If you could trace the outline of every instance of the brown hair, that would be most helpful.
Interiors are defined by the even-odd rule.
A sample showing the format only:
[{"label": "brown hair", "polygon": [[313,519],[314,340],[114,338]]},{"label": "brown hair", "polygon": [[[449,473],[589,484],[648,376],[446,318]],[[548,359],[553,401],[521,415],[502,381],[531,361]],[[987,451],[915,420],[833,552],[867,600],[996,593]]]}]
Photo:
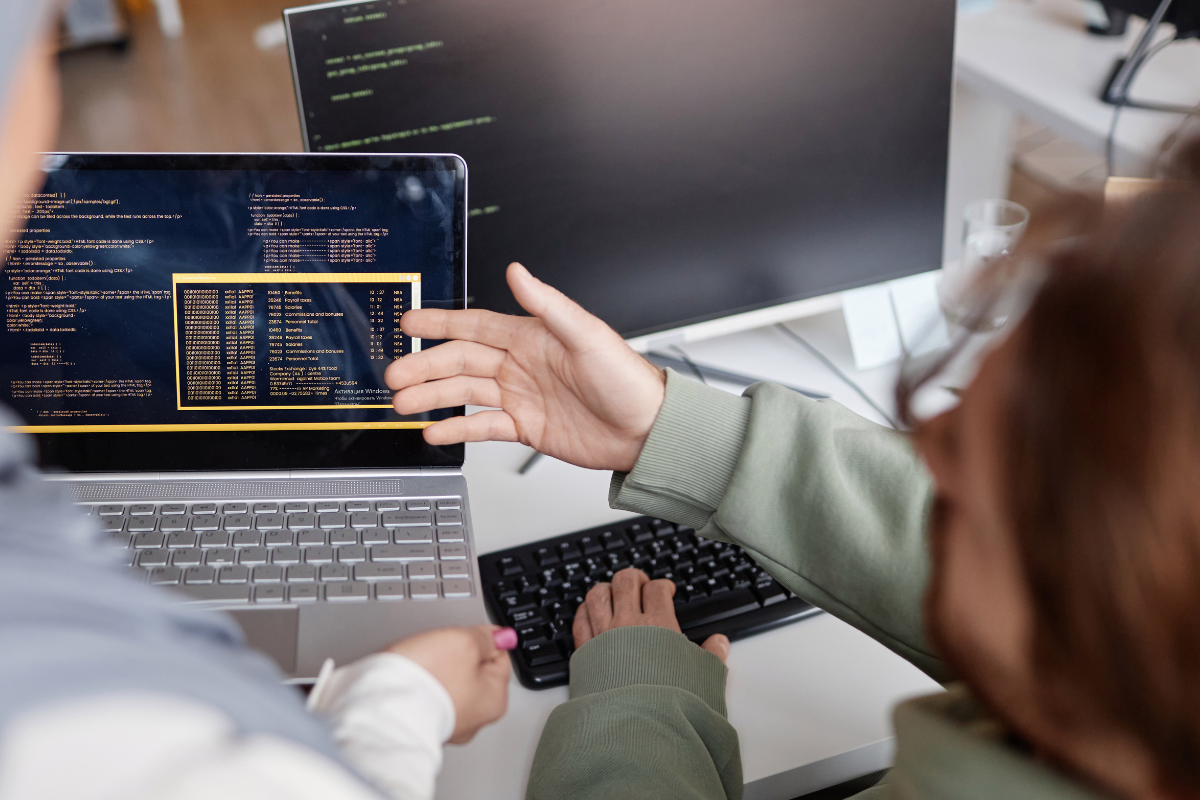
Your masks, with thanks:
[{"label": "brown hair", "polygon": [[[1164,787],[1183,795],[1200,795],[1200,143],[1199,139],[1176,150],[1169,182],[1119,208],[1077,198],[1054,214],[1054,246],[1036,235],[1019,257],[1042,264],[1042,281],[1014,332],[1015,361],[1004,409],[1003,496],[1006,502],[1034,612],[1033,666],[1040,679],[1037,696],[1049,712],[1114,725],[1142,743],[1157,760]],[[898,386],[899,407],[908,421],[913,393],[938,370],[936,366]]]}]

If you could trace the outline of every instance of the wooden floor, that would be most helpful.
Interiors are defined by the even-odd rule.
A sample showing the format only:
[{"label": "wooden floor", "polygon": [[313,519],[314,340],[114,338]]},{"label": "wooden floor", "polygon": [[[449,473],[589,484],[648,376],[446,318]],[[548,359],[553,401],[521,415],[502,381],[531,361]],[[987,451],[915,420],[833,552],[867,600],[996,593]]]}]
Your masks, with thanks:
[{"label": "wooden floor", "polygon": [[253,34],[256,27],[279,19],[281,8],[301,4],[284,0],[182,0],[185,29],[183,38],[169,41],[161,35],[152,9],[132,16],[133,39],[124,53],[107,47],[65,53],[61,56],[64,106],[59,148],[68,151],[141,151],[228,152],[299,151],[302,147],[286,46],[263,52],[254,45]]}]

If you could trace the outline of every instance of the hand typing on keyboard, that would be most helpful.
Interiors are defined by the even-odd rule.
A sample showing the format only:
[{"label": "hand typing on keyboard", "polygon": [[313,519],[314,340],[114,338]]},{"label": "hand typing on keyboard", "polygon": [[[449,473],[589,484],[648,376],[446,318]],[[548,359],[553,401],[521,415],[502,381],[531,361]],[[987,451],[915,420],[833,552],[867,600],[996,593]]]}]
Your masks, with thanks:
[{"label": "hand typing on keyboard", "polygon": [[397,391],[393,405],[402,415],[467,404],[489,406],[500,409],[446,419],[424,429],[425,439],[433,445],[492,440],[519,441],[549,455],[585,468],[630,471],[636,461],[665,397],[665,375],[638,355],[615,331],[559,292],[536,279],[518,263],[508,266],[508,282],[517,300],[533,317],[517,317],[481,310],[419,309],[403,314],[402,331],[413,337],[457,340],[394,360],[384,375],[389,387]]},{"label": "hand typing on keyboard", "polygon": [[[576,614],[573,629],[576,648],[605,632],[618,627],[645,625],[662,627],[681,633],[673,600],[677,587],[673,581],[664,579],[652,580],[640,569],[628,568],[615,573],[611,583],[600,583],[591,588]],[[730,641],[724,634],[715,634],[706,638],[701,647],[725,661],[730,651]]]}]

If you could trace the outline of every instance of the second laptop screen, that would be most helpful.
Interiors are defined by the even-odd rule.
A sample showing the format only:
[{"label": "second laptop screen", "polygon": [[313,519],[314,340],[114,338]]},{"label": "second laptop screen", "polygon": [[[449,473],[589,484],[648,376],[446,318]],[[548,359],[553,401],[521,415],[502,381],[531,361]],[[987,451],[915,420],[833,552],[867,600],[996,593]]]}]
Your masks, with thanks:
[{"label": "second laptop screen", "polygon": [[461,305],[464,231],[464,170],[456,159],[377,160],[306,157],[266,169],[221,156],[178,166],[153,157],[50,156],[45,187],[25,203],[22,235],[6,263],[6,327],[0,335],[0,355],[7,380],[0,389],[4,401],[24,417],[26,431],[49,433],[117,431],[288,430],[422,427],[433,418],[402,418],[393,411],[382,373],[391,361],[422,346],[400,330],[400,316],[411,308]]}]

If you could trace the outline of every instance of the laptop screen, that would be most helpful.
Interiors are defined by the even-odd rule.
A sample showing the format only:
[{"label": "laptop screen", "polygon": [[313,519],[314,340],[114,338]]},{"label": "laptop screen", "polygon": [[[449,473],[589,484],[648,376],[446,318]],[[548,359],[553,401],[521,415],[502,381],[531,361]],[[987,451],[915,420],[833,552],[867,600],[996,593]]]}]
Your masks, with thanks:
[{"label": "laptop screen", "polygon": [[[19,429],[39,435],[46,459],[74,469],[117,470],[128,458],[104,455],[105,450],[141,452],[129,469],[179,469],[425,466],[456,460],[453,451],[431,452],[420,438],[421,428],[460,409],[409,417],[396,414],[382,374],[391,361],[424,345],[402,334],[399,317],[409,308],[462,308],[465,286],[465,165],[456,157],[47,155],[46,184],[23,205],[24,228],[6,264],[5,328],[0,337],[4,374],[0,397],[24,419]],[[173,444],[186,442],[208,454],[172,455]]]}]

